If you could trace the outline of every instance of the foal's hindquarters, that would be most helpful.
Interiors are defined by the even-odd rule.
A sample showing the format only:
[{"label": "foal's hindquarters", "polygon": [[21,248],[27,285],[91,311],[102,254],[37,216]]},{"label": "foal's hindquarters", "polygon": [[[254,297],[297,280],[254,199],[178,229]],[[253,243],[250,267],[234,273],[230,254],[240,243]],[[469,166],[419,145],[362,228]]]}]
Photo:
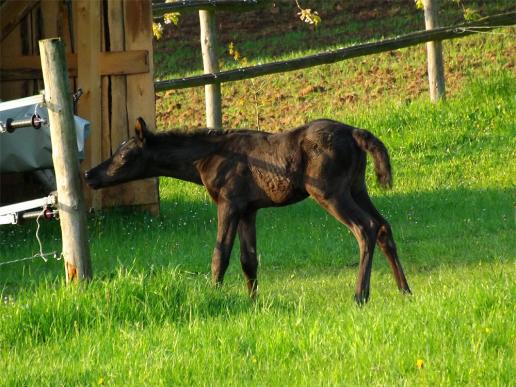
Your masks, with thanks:
[{"label": "foal's hindquarters", "polygon": [[366,160],[366,152],[371,153],[374,159],[376,171],[380,182],[390,185],[390,164],[387,152],[382,143],[368,132],[360,129],[352,129],[352,131],[341,132],[341,136],[352,136],[357,141],[331,141],[322,152],[318,152],[316,156],[311,157],[307,166],[307,176],[317,176],[326,178],[313,179],[305,184],[307,192],[330,214],[350,229],[358,242],[360,253],[359,271],[355,289],[355,299],[358,304],[366,303],[369,297],[372,262],[375,244],[378,245],[387,258],[393,272],[398,287],[402,292],[411,293],[400,262],[390,225],[373,204],[369,196],[365,182]]}]

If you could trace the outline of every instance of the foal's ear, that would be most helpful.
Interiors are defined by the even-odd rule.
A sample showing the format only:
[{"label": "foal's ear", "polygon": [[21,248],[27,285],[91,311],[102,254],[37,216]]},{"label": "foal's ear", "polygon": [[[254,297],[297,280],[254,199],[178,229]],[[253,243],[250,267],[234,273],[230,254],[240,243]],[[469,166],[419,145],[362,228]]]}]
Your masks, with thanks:
[{"label": "foal's ear", "polygon": [[145,122],[142,117],[138,117],[136,121],[135,128],[136,137],[137,141],[141,143],[142,145],[145,141],[145,138],[149,135],[149,131]]}]

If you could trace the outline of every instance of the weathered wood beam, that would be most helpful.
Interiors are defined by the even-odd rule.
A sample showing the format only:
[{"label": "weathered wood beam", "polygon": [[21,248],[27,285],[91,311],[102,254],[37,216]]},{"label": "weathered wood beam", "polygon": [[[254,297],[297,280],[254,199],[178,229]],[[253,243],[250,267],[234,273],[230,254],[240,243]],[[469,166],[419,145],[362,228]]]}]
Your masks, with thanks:
[{"label": "weathered wood beam", "polygon": [[[154,131],[156,127],[155,116],[156,109],[155,102],[155,94],[152,87],[153,83],[153,62],[152,57],[153,53],[152,28],[152,0],[140,0],[138,1],[124,1],[123,5],[125,44],[125,50],[149,50],[150,72],[145,74],[135,74],[126,76],[127,116],[129,128],[129,135],[133,137],[136,119],[140,116],[144,118],[150,130]],[[159,215],[159,181],[156,177],[127,183],[120,188],[115,202],[109,203],[103,201],[103,206],[139,203],[140,208],[144,208],[153,215]]]},{"label": "weathered wood beam", "polygon": [[[77,84],[84,92],[77,104],[77,114],[90,121],[92,128],[101,128],[101,87],[100,64],[99,60],[101,49],[101,0],[75,0],[74,5],[74,21],[75,30],[79,32],[75,34],[75,49],[77,53],[77,63],[81,63],[77,68]],[[102,161],[101,148],[101,130],[91,132],[87,143],[85,160],[81,163],[83,168],[87,169],[97,165]],[[87,200],[93,208],[97,209],[101,208],[102,193],[98,190],[87,190]]]},{"label": "weathered wood beam", "polygon": [[314,66],[333,63],[352,58],[394,50],[432,41],[459,38],[479,32],[485,32],[503,26],[508,26],[516,24],[516,12],[507,13],[484,18],[479,21],[425,31],[419,31],[398,37],[377,42],[363,44],[289,60],[269,63],[263,65],[253,66],[215,73],[155,82],[155,92],[168,90],[202,86],[209,84],[214,84],[253,78],[266,75],[303,69]]},{"label": "weathered wood beam", "polygon": [[[103,157],[108,157],[115,152],[120,143],[129,138],[129,126],[134,123],[128,123],[127,100],[127,86],[126,77],[122,75],[110,76],[110,98],[109,137],[109,148],[106,143],[106,150],[110,148],[109,154],[105,153],[103,147]],[[107,4],[107,14],[109,29],[109,40],[110,50],[117,50],[121,51],[125,50],[125,44],[124,25],[120,21],[120,15],[123,15],[123,0],[110,0]],[[147,73],[149,70],[148,51],[146,55]],[[103,200],[106,198],[109,191],[105,190]]]},{"label": "weathered wood beam", "polygon": [[[149,54],[148,50],[133,50],[131,51],[121,51],[99,52],[99,59],[100,75],[122,75],[148,73],[150,69],[149,62]],[[2,81],[35,79],[42,79],[40,56],[35,55],[30,56],[6,56],[0,58],[0,78]],[[70,76],[77,76],[77,54],[67,53],[67,65]]]},{"label": "weathered wood beam", "polygon": [[29,14],[32,10],[39,2],[39,0],[6,0],[0,7],[0,42],[12,32],[25,16]]}]

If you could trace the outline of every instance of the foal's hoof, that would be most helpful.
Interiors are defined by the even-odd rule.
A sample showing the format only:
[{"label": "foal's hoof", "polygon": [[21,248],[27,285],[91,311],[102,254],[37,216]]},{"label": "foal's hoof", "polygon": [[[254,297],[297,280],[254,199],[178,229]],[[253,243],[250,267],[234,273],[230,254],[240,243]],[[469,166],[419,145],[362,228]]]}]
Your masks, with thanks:
[{"label": "foal's hoof", "polygon": [[258,291],[255,287],[254,289],[249,289],[248,292],[249,298],[253,301],[257,301],[258,295]]},{"label": "foal's hoof", "polygon": [[212,282],[211,283],[213,288],[218,289],[222,288],[223,284],[224,283],[220,280],[212,280]]},{"label": "foal's hoof", "polygon": [[354,299],[358,306],[364,306],[368,301],[369,296],[364,294],[355,294]]},{"label": "foal's hoof", "polygon": [[403,295],[412,295],[412,293],[410,289],[411,288],[406,287],[408,288],[401,288],[400,291]]}]

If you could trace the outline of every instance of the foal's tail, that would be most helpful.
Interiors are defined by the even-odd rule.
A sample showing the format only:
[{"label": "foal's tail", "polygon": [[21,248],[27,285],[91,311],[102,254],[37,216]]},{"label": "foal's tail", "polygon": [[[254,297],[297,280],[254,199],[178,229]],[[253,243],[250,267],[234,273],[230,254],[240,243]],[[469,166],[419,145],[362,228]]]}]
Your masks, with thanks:
[{"label": "foal's tail", "polygon": [[374,161],[374,167],[378,181],[382,187],[392,187],[392,177],[390,159],[385,145],[375,136],[366,130],[355,128],[352,134],[358,146],[363,150],[371,154]]}]

